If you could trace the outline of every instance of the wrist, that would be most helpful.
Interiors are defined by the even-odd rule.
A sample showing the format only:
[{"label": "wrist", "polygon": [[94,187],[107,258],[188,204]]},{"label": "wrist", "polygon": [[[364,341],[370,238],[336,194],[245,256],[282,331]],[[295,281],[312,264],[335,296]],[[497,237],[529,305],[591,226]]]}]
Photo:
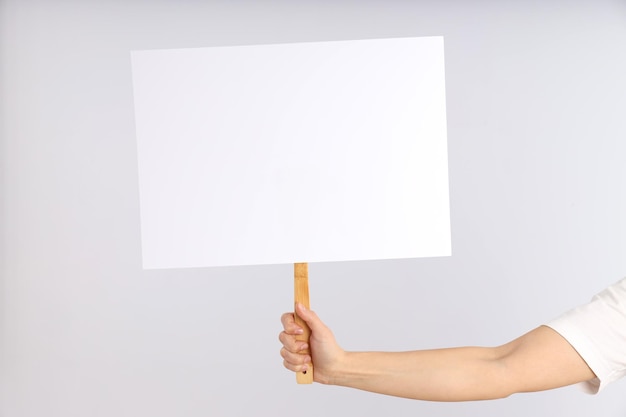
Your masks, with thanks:
[{"label": "wrist", "polygon": [[351,365],[354,361],[355,352],[341,351],[328,369],[325,375],[326,385],[332,385],[345,386],[347,382],[347,379],[352,372],[353,366]]},{"label": "wrist", "polygon": [[350,362],[351,353],[342,350],[334,356],[333,361],[331,361],[322,368],[315,368],[315,378],[316,382],[326,385],[341,385],[341,381],[345,378],[343,376],[346,374],[349,367],[348,363]]}]

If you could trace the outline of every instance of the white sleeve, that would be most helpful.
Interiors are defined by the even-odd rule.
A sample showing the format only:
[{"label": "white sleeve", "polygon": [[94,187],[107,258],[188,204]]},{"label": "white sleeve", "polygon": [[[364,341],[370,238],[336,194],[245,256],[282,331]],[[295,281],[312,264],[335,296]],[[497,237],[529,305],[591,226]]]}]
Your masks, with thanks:
[{"label": "white sleeve", "polygon": [[564,337],[574,348],[590,367],[597,377],[590,381],[583,383],[582,387],[586,392],[594,394],[598,392],[608,384],[626,375],[626,279],[622,279],[598,294],[588,303],[565,313],[554,320],[546,324]]}]

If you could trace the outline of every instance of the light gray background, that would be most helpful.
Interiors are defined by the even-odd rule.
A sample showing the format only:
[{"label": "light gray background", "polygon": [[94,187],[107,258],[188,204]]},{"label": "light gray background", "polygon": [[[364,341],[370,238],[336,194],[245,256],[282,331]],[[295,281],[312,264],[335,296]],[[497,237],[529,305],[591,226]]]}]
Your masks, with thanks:
[{"label": "light gray background", "polygon": [[334,387],[296,385],[292,374],[283,369],[278,352],[279,315],[292,305],[291,265],[158,271],[141,271],[137,174],[129,50],[430,35],[445,35],[453,257],[449,258],[311,265],[312,303],[345,348],[398,350],[469,344],[488,345],[506,342],[577,304],[626,274],[626,54],[626,4],[622,1],[333,1],[151,1],[45,1],[5,0],[0,3],[2,170],[2,248],[2,416],[222,416],[289,415],[586,416],[624,416],[626,381],[619,381],[597,396],[584,395],[574,387],[488,402],[444,404],[411,401]]}]

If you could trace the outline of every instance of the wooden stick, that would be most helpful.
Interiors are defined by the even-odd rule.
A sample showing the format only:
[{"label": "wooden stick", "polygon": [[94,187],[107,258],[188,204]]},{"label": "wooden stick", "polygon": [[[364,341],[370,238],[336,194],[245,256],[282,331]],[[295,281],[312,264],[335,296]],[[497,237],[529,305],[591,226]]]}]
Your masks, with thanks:
[{"label": "wooden stick", "polygon": [[[295,303],[302,303],[307,309],[310,308],[309,297],[308,272],[308,263],[294,263],[294,293]],[[297,384],[311,384],[313,381],[313,364],[310,362],[307,373],[299,372],[296,375]],[[297,336],[297,340],[306,341],[310,347],[309,340],[311,332],[307,324],[295,313],[295,322],[304,329],[304,334]],[[308,348],[300,353],[310,355],[310,348]]]}]

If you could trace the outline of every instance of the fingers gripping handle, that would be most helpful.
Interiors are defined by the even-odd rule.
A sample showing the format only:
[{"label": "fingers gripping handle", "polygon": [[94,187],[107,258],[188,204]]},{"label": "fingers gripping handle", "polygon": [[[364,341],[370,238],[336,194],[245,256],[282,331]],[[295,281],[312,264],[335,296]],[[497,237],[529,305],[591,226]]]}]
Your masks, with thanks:
[{"label": "fingers gripping handle", "polygon": [[[308,263],[294,263],[294,293],[295,303],[301,303],[308,309],[310,308],[309,297],[308,272]],[[309,346],[306,350],[302,351],[301,354],[311,355],[309,339],[310,338],[311,330],[304,320],[302,320],[295,312],[295,321],[304,331],[302,335],[297,336],[297,340],[305,341]],[[307,373],[300,372],[296,373],[297,384],[311,384],[313,381],[313,364],[309,363]]]}]

